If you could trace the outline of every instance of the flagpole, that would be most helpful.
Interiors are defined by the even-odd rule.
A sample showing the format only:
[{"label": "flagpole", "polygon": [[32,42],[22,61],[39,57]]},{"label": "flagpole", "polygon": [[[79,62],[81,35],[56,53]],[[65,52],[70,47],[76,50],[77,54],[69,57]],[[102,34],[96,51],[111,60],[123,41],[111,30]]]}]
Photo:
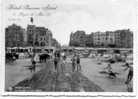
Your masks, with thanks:
[{"label": "flagpole", "polygon": [[[33,30],[33,45],[32,43],[33,49],[33,54],[32,58],[34,59],[35,55],[35,32],[34,34],[35,30]],[[33,20],[33,16],[32,18],[31,16],[30,21],[32,24],[33,25],[34,25]]]}]

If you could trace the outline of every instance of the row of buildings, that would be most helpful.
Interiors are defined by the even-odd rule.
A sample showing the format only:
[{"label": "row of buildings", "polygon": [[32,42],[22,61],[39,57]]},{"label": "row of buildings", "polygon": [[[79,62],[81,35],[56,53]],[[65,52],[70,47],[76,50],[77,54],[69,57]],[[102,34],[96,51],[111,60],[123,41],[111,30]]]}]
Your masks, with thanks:
[{"label": "row of buildings", "polygon": [[85,31],[76,31],[75,33],[71,33],[70,38],[69,46],[70,44],[70,46],[87,47],[111,47],[126,48],[132,48],[133,46],[133,32],[128,29],[123,29],[125,30],[108,31],[104,32],[97,32],[89,34],[86,34]]},{"label": "row of buildings", "polygon": [[57,41],[57,40],[53,38],[52,33],[48,28],[35,26],[36,25],[28,25],[26,29],[22,28],[22,27],[15,24],[13,24],[9,26],[5,29],[5,46],[8,47],[16,47],[31,46],[50,46],[59,47],[60,45]]}]

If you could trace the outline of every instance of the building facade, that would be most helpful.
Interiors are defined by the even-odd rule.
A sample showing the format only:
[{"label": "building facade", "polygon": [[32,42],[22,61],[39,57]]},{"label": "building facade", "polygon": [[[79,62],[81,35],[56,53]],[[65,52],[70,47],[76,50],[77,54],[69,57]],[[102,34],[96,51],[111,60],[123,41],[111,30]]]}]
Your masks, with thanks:
[{"label": "building facade", "polygon": [[32,45],[37,46],[49,46],[50,40],[52,39],[52,35],[51,31],[47,29],[44,27],[37,27],[34,25],[28,25],[27,30],[27,45],[30,46],[34,46]]},{"label": "building facade", "polygon": [[24,46],[24,35],[25,31],[22,27],[15,24],[13,24],[9,26],[5,29],[5,46],[8,47],[20,47]]},{"label": "building facade", "polygon": [[133,46],[133,32],[128,29],[124,30],[119,30],[115,31],[115,43],[116,47],[120,47],[123,48],[121,47],[128,48],[132,48]]},{"label": "building facade", "polygon": [[76,46],[85,47],[86,43],[85,45],[86,40],[86,36],[84,31],[76,31],[75,33],[71,33],[70,38],[70,46]]},{"label": "building facade", "polygon": [[36,34],[35,45],[38,46],[51,46],[52,34],[53,33],[49,30],[43,27],[36,27]]},{"label": "building facade", "polygon": [[104,33],[106,33],[105,46],[108,47],[115,47],[115,33],[111,31],[107,31]]},{"label": "building facade", "polygon": [[133,46],[133,32],[128,29],[129,30],[120,30],[114,31],[98,32],[100,31],[93,33],[89,34],[85,34],[85,32],[83,31],[76,31],[75,33],[71,33],[70,38],[70,46],[82,47],[86,46],[87,47],[111,47],[115,48],[113,47],[124,48],[132,48]]},{"label": "building facade", "polygon": [[86,35],[85,46],[89,47],[93,47],[94,43],[93,45],[93,33],[89,34]]},{"label": "building facade", "polygon": [[35,25],[28,25],[27,28],[27,44],[25,45],[29,46],[33,46],[35,42],[34,41],[36,33],[36,29],[35,31],[36,27]]},{"label": "building facade", "polygon": [[27,45],[30,46],[34,46],[32,45],[40,47],[51,46],[57,47],[58,46],[59,48],[60,45],[57,41],[57,40],[52,37],[52,33],[51,30],[47,29],[49,28],[42,27],[38,27],[34,25],[28,25],[27,30]]},{"label": "building facade", "polygon": [[93,33],[93,45],[96,47],[102,47],[106,45],[106,33],[104,32],[97,32]]}]

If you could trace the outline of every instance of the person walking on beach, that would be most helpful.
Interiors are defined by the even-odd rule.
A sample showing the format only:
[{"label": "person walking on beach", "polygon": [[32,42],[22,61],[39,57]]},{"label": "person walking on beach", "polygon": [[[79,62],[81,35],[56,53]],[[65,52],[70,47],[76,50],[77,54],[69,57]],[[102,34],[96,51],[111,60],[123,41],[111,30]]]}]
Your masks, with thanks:
[{"label": "person walking on beach", "polygon": [[81,70],[80,59],[79,55],[77,55],[76,59],[77,71]]},{"label": "person walking on beach", "polygon": [[54,61],[55,71],[59,72],[58,71],[58,66],[60,59],[60,52],[58,51],[56,51],[54,55]]},{"label": "person walking on beach", "polygon": [[66,63],[66,57],[65,54],[62,58],[62,62],[61,67],[63,73],[65,71]]},{"label": "person walking on beach", "polygon": [[54,59],[54,63],[55,71],[57,71],[58,59],[55,55]]},{"label": "person walking on beach", "polygon": [[124,71],[128,70],[127,78],[125,82],[125,83],[127,86],[127,90],[128,92],[132,92],[133,88],[132,88],[131,84],[133,76],[133,67],[131,66],[127,63],[123,66],[127,66],[126,67],[124,70]]},{"label": "person walking on beach", "polygon": [[128,85],[129,81],[130,83],[133,77],[133,67],[131,66],[127,63],[123,66],[127,67],[123,70],[125,71],[128,70],[128,73],[127,78],[125,82],[126,85],[127,83]]},{"label": "person walking on beach", "polygon": [[75,70],[76,64],[76,55],[75,53],[71,60],[72,62],[72,72],[76,71]]},{"label": "person walking on beach", "polygon": [[32,66],[29,68],[31,72],[35,72],[36,66],[36,62],[33,57],[32,62]]},{"label": "person walking on beach", "polygon": [[129,73],[128,74],[126,84],[128,81],[128,83],[132,80],[133,76],[133,67],[129,66],[128,69],[129,69]]}]

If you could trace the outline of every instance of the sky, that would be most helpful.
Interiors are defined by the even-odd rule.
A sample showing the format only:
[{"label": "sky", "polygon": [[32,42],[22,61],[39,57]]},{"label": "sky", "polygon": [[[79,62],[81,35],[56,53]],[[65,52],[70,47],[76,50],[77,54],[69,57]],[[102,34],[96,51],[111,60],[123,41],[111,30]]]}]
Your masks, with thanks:
[{"label": "sky", "polygon": [[[100,31],[104,32],[105,31],[113,31],[119,29],[128,29],[128,28],[133,31],[137,30],[136,29],[136,12],[137,0],[5,0],[5,2],[3,6],[4,24],[5,27],[14,23],[23,27],[26,28],[28,24],[32,24],[30,22],[30,18],[31,14],[29,13],[34,13],[33,17],[34,19],[34,24],[37,26],[43,26],[50,29],[52,31],[53,37],[57,39],[57,41],[63,45],[68,45],[70,37],[70,33],[79,30],[83,30],[87,33],[85,34],[89,34],[92,32]],[[49,9],[31,10],[26,10],[22,9],[18,10],[11,10],[7,9],[9,5],[14,4],[18,6],[29,5],[32,7],[44,7],[48,5],[52,7],[56,6],[57,8],[53,10]],[[20,14],[21,12],[27,15],[21,16]],[[38,15],[39,12],[42,12],[43,16]]]}]

